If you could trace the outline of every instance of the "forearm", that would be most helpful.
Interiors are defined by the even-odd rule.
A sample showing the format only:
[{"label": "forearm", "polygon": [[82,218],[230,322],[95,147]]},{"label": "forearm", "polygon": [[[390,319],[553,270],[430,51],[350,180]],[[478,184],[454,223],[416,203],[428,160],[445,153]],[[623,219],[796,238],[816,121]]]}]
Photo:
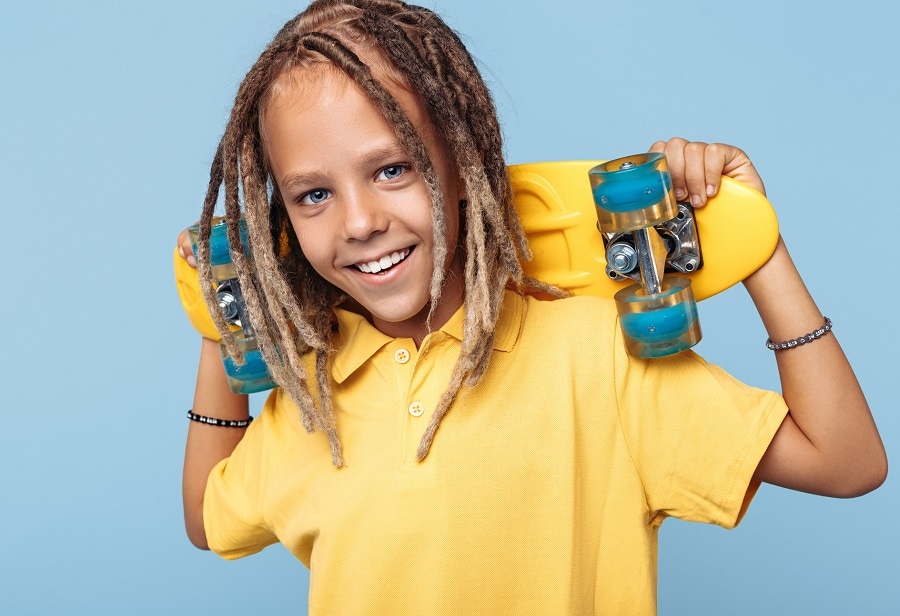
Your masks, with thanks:
[{"label": "forearm", "polygon": [[[185,455],[183,477],[183,496],[185,523],[188,535],[192,543],[198,547],[208,549],[203,520],[203,499],[208,476],[211,470],[217,463],[231,454],[243,436],[246,429],[214,426],[191,421],[189,427]],[[195,413],[222,419],[247,419],[249,415],[248,396],[232,393],[228,387],[217,343],[211,340],[203,338],[193,408]]]},{"label": "forearm", "polygon": [[[848,361],[834,335],[830,334],[798,347],[775,352],[784,397],[790,409],[790,413],[757,469],[757,479],[802,491],[837,496],[852,496],[869,491],[880,485],[886,472],[886,461],[882,444],[863,393]],[[770,338],[775,342],[797,338],[823,326],[824,318],[804,284],[782,241],[770,261],[744,283],[755,304]]]}]

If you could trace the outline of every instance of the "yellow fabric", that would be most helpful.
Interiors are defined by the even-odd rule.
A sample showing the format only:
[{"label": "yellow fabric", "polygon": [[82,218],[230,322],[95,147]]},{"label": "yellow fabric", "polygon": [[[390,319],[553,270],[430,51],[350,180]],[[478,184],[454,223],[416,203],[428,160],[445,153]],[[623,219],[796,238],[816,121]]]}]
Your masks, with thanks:
[{"label": "yellow fabric", "polygon": [[311,570],[310,614],[651,614],[655,612],[658,526],[668,516],[734,527],[755,490],[750,477],[787,410],[779,395],[745,386],[690,352],[646,362],[629,358],[620,340],[613,302],[589,296],[544,302],[507,293],[490,369],[477,387],[464,393],[441,424],[428,458],[417,464],[415,450],[459,352],[461,312],[416,349],[411,340],[387,338],[355,314],[339,312],[342,346],[331,365],[339,430],[344,444],[346,467],[334,469],[324,435],[306,434],[288,397],[276,389],[231,457],[214,468],[206,490],[205,521],[210,547],[225,558],[243,557],[279,540]]}]

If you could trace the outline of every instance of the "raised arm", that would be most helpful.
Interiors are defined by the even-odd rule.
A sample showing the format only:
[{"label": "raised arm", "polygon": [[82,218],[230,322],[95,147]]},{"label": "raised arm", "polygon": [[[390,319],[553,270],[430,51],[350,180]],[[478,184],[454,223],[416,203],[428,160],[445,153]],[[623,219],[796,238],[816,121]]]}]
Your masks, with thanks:
[{"label": "raised arm", "polygon": [[[790,411],[759,464],[755,476],[758,480],[805,492],[838,497],[859,496],[880,486],[887,475],[887,461],[884,448],[865,398],[853,371],[834,334],[830,333],[795,348],[774,351],[784,396]],[[767,263],[744,282],[771,340],[777,342],[791,340],[823,328],[825,319],[806,287],[783,242],[780,238],[776,251]],[[690,143],[680,139],[654,143],[652,150],[666,152],[676,193],[681,190],[680,199],[689,195],[696,206],[702,207],[718,189],[720,175],[729,175],[765,192],[762,181],[746,154],[737,148],[720,144]]]},{"label": "raised arm", "polygon": [[[883,484],[887,471],[885,451],[865,398],[851,367],[834,334],[828,334],[809,343],[775,352],[783,394],[790,411],[757,468],[756,478],[766,482],[811,493],[841,497],[859,496]],[[823,327],[824,318],[804,284],[783,242],[779,241],[778,249],[768,263],[744,282],[762,319],[770,340],[777,342],[794,339]]]},{"label": "raised arm", "polygon": [[[212,468],[220,461],[230,455],[243,436],[245,429],[209,425],[190,420],[188,432],[183,471],[183,499],[185,524],[189,540],[199,548],[208,549],[203,519],[203,502],[207,479]],[[203,337],[198,372],[192,411],[198,415],[226,420],[245,420],[249,417],[248,396],[231,393],[229,389],[217,342]],[[185,257],[190,256],[190,245],[184,234],[179,239],[179,246]]]}]

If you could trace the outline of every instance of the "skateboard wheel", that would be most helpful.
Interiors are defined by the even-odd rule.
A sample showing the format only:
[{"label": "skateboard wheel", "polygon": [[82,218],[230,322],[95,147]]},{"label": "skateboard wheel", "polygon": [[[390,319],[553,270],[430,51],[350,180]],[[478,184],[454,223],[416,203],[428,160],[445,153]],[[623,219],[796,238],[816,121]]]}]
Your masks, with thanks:
[{"label": "skateboard wheel", "polygon": [[680,276],[667,276],[663,278],[662,292],[648,295],[639,284],[629,286],[615,294],[615,298],[627,351],[633,357],[648,358],[661,357],[678,353],[694,346],[702,338],[695,301],[688,279]]},{"label": "skateboard wheel", "polygon": [[[210,264],[212,268],[213,277],[217,280],[222,281],[236,277],[227,236],[227,226],[224,217],[213,218],[211,229],[209,250],[210,254]],[[197,255],[197,244],[199,240],[199,223],[191,226],[188,230],[193,252]],[[245,254],[247,253],[248,241],[248,234],[245,220],[242,217],[239,221],[240,236]]]},{"label": "skateboard wheel", "polygon": [[221,343],[219,346],[229,386],[232,392],[240,394],[249,394],[271,389],[275,386],[261,352],[258,348],[255,338],[246,336],[242,331],[238,331],[233,334],[244,355],[244,363],[240,366]]},{"label": "skateboard wheel", "polygon": [[672,219],[678,214],[677,202],[674,195],[665,157],[662,153],[647,153],[625,157],[602,163],[588,170],[599,223],[602,231],[608,233],[627,232],[656,225]]}]

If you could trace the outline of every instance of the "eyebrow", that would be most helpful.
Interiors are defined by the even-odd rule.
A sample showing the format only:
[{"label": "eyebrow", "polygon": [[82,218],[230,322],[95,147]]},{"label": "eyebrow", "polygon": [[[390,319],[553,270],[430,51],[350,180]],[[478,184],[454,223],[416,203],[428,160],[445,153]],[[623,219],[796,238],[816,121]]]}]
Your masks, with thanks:
[{"label": "eyebrow", "polygon": [[[395,162],[404,162],[411,164],[411,158],[402,146],[398,142],[377,147],[364,154],[359,161],[359,166],[366,168],[384,164],[388,161]],[[328,183],[327,173],[319,171],[311,171],[288,174],[276,183],[282,191],[290,191],[298,188],[305,189],[311,186],[323,185]]]},{"label": "eyebrow", "polygon": [[298,189],[306,189],[306,187],[320,185],[326,183],[326,176],[319,172],[312,172],[308,173],[297,173],[288,175],[277,182],[279,189],[284,192],[289,192]]}]

